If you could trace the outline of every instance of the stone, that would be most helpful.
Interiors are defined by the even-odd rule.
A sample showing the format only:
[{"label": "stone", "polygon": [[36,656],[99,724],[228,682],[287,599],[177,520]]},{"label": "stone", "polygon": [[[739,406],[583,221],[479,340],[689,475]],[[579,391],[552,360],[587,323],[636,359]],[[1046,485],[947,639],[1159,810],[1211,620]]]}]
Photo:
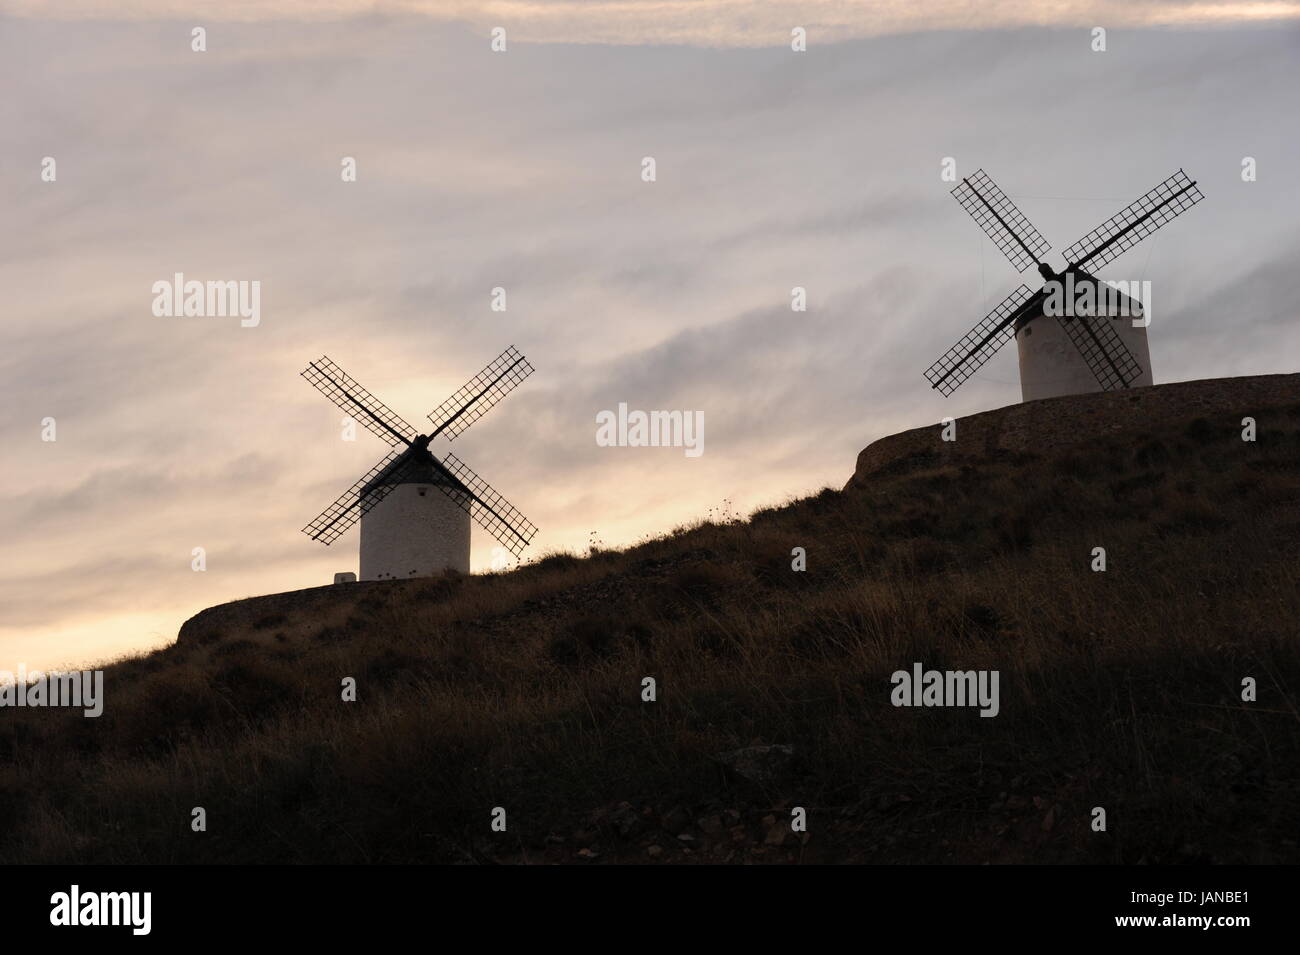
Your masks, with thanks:
[{"label": "stone", "polygon": [[719,835],[723,830],[722,816],[714,814],[697,820],[697,825],[700,830],[707,835]]},{"label": "stone", "polygon": [[719,754],[712,758],[736,774],[752,782],[760,784],[769,784],[776,783],[790,774],[794,763],[795,752],[793,746],[784,744],[748,746],[741,749]]},{"label": "stone", "polygon": [[629,804],[623,803],[609,815],[609,822],[622,837],[629,837],[640,831],[643,825],[643,817]]},{"label": "stone", "polygon": [[683,807],[675,806],[661,817],[660,825],[666,832],[675,834],[681,832],[689,823],[689,816]]}]

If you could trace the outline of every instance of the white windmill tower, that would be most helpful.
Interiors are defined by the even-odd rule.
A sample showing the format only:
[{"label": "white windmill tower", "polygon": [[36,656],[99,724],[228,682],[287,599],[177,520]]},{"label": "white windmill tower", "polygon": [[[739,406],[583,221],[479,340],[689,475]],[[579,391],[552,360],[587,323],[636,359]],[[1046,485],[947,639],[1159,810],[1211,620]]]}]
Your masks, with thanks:
[{"label": "white windmill tower", "polygon": [[326,357],[308,365],[301,375],[338,406],[392,446],[390,453],[302,530],[327,545],[361,519],[360,580],[374,580],[429,576],[449,570],[469,573],[471,517],[517,558],[538,529],[452,453],[439,460],[429,450],[430,441],[441,433],[452,441],[534,371],[525,358],[511,346],[429,415],[434,427],[429,435],[420,434]]},{"label": "white windmill tower", "polygon": [[[981,169],[951,191],[1019,272],[1035,264],[1047,284],[1036,293],[1023,283],[924,373],[931,386],[947,396],[969,378],[1013,336],[1017,339],[1023,400],[1136,387],[1153,384],[1145,324],[1131,316],[1141,315],[1141,304],[1119,294],[1092,274],[1203,198],[1195,182],[1179,171],[1063,251],[1066,267],[1060,274],[1040,260],[1051,246],[995,183]],[[1060,283],[1072,314],[1045,314],[1054,283]],[[1094,304],[1086,309],[1073,307],[1087,296]],[[1110,308],[1098,308],[1095,303],[1108,303]]]}]

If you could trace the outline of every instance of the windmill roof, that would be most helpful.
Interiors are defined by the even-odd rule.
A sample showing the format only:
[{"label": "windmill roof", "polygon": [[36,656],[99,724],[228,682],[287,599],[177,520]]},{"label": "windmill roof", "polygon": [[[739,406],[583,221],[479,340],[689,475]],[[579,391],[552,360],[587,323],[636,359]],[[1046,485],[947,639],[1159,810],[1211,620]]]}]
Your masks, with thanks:
[{"label": "windmill roof", "polygon": [[[1143,314],[1141,302],[1116,289],[1107,288],[1106,293],[1115,296],[1116,303],[1125,306],[1129,314],[1136,316]],[[1087,272],[1077,268],[1073,271],[1074,279],[1074,287],[1076,291],[1085,284],[1090,284],[1094,286],[1103,285],[1104,281]],[[1013,326],[1017,332],[1027,324],[1038,318],[1045,317],[1044,310],[1040,307],[1018,318]]]},{"label": "windmill roof", "polygon": [[462,483],[430,456],[429,461],[411,460],[411,453],[409,449],[363,486],[360,492],[362,496],[379,487],[403,484],[429,484],[467,490]]}]

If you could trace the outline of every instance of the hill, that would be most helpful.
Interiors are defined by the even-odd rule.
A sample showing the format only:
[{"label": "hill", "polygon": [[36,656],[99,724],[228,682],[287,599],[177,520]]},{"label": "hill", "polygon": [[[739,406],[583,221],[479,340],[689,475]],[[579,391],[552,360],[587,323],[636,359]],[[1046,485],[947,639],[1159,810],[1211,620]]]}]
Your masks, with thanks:
[{"label": "hill", "polygon": [[[324,587],[212,607],[184,624],[176,646],[108,668],[102,718],[17,708],[0,713],[0,858],[7,862],[1023,862],[1300,862],[1300,582],[1300,375],[1171,384],[1129,393],[1053,399],[958,419],[956,442],[941,442],[937,425],[892,436],[865,448],[848,486],[754,513],[747,521],[696,524],[626,551],[551,556],[511,573]],[[891,673],[928,668],[999,671],[1000,712],[892,706]],[[807,809],[808,833],[789,832],[791,808]],[[207,810],[207,832],[190,831],[193,807]],[[506,832],[489,829],[493,807],[507,810]],[[357,702],[340,700],[343,679],[356,679]],[[1257,440],[1242,441],[1242,417],[1257,420]],[[1107,831],[1091,830],[1093,807],[1106,809]],[[1245,677],[1257,681],[1258,701],[1241,700]],[[643,678],[656,679],[657,700],[642,701]],[[1106,572],[1092,570],[1094,547],[1106,548]],[[807,570],[792,570],[793,549],[806,550]]]}]

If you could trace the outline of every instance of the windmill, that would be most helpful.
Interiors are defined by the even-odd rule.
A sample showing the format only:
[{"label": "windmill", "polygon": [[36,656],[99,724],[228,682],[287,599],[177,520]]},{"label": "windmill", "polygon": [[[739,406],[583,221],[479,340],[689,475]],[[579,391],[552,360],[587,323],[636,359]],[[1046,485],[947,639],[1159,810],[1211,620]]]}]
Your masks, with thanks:
[{"label": "windmill", "polygon": [[339,407],[391,446],[391,452],[302,530],[328,546],[356,522],[361,520],[360,579],[371,580],[433,575],[448,569],[469,572],[470,518],[490,533],[517,559],[538,529],[466,465],[450,453],[439,459],[428,448],[433,438],[444,433],[452,441],[516,387],[535,369],[511,346],[427,416],[434,426],[429,434],[422,435],[326,357],[310,363],[301,375]]},{"label": "windmill", "polygon": [[1067,266],[1059,274],[1041,260],[1051,246],[1005,194],[981,169],[951,192],[1020,273],[1035,263],[1046,284],[1036,293],[1022,283],[924,373],[932,387],[948,397],[1013,337],[1017,337],[1023,400],[1100,390],[1107,391],[1153,384],[1144,325],[1097,313],[1090,316],[1048,315],[1043,312],[1052,282],[1080,291],[1090,284],[1093,301],[1102,302],[1115,294],[1092,274],[1204,198],[1196,184],[1180,170],[1063,251]]}]

